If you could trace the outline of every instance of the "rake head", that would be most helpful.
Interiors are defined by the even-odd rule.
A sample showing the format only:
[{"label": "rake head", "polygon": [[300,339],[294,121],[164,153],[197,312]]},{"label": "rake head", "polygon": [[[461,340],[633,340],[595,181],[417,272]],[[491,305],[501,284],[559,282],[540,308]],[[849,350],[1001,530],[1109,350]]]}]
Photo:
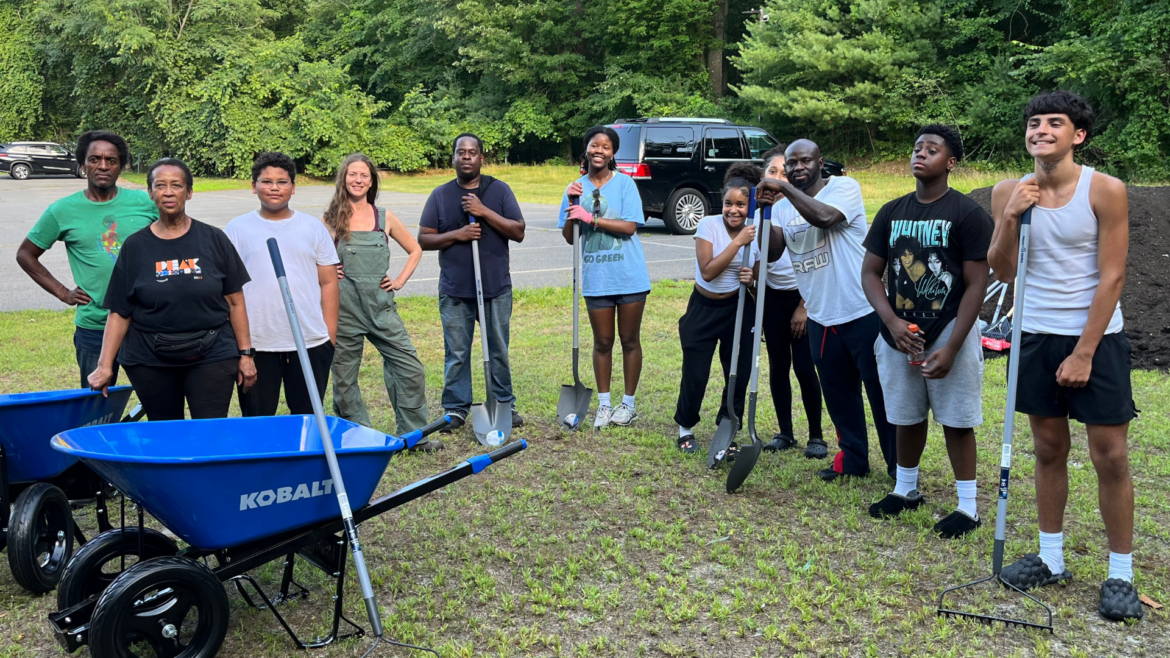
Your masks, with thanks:
[{"label": "rake head", "polygon": [[[988,625],[1000,623],[1008,627],[1033,628],[1043,630],[1054,633],[1052,622],[1052,612],[1049,607],[1037,598],[1018,588],[1000,579],[996,573],[984,578],[944,590],[940,596],[936,615],[956,619],[970,619]],[[1026,620],[954,609],[947,607],[946,596],[950,594],[972,589],[989,582],[999,584],[1003,588],[996,588],[998,593],[1005,591],[1018,594],[1041,607],[1047,617],[1047,623],[1038,623]]]}]

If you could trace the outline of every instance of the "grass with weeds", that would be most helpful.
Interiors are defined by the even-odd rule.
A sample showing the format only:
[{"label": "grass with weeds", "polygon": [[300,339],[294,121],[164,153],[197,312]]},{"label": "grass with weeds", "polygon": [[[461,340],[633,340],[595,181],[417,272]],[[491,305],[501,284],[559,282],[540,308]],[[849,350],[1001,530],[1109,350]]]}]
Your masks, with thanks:
[{"label": "grass with weeds", "polygon": [[[1038,593],[1054,609],[1056,635],[938,619],[934,611],[941,589],[989,574],[1007,359],[988,361],[984,393],[985,424],[978,429],[981,529],[957,542],[931,536],[931,524],[952,510],[956,495],[940,429],[933,425],[919,485],[928,503],[897,521],[869,519],[865,508],[891,489],[875,446],[872,477],[827,485],[813,477],[822,464],[793,453],[764,456],[739,495],[724,493],[725,471],[708,472],[702,455],[684,456],[675,449],[673,415],[681,359],[676,322],[685,308],[690,282],[655,283],[643,326],[645,361],[635,427],[565,434],[554,425],[559,385],[571,381],[568,289],[516,290],[511,355],[519,410],[529,421],[512,436],[530,441],[527,452],[362,525],[362,538],[389,638],[434,647],[446,658],[556,656],[742,657],[747,656],[1164,656],[1170,654],[1170,614],[1146,609],[1146,618],[1133,626],[1108,623],[1096,614],[1097,589],[1107,572],[1107,550],[1083,428],[1076,425],[1069,467],[1071,487],[1065,530],[1071,584]],[[1136,486],[1135,570],[1140,591],[1165,604],[1170,596],[1170,377],[1154,372],[1133,372],[1134,396],[1143,416],[1130,427],[1131,464]],[[69,313],[30,311],[0,315],[0,393],[63,388],[76,382]],[[0,657],[57,655],[45,616],[54,609],[54,596],[30,597],[0,567]],[[1034,458],[1026,422],[1017,435],[1007,546],[1009,560],[1036,548]],[[293,647],[270,614],[248,608],[230,589],[231,625],[221,656],[263,658],[293,655]],[[411,296],[398,303],[425,366],[431,414],[439,414],[443,349],[436,299]],[[406,454],[393,460],[378,490],[383,493],[443,470],[480,451],[467,428],[445,440],[449,449],[433,455]],[[329,579],[302,564],[296,577],[315,591],[311,598],[282,608],[303,637],[326,632],[330,599]],[[376,353],[367,347],[360,379],[376,428],[394,430]],[[1037,613],[991,586],[965,601],[974,608],[1035,617]],[[710,438],[721,386],[714,374],[696,433],[704,444]],[[767,368],[762,366],[760,429],[769,436],[777,425],[768,397]],[[360,656],[370,642],[346,641],[313,654],[324,657]],[[365,619],[352,572],[345,597],[350,618]],[[278,562],[256,574],[271,592],[280,580]],[[615,350],[615,391],[621,388],[620,350]],[[807,424],[796,412],[797,436],[807,438]],[[582,360],[582,380],[593,383],[588,357]],[[404,650],[387,648],[378,655],[408,657]],[[91,532],[94,521],[81,513],[82,526]]]}]

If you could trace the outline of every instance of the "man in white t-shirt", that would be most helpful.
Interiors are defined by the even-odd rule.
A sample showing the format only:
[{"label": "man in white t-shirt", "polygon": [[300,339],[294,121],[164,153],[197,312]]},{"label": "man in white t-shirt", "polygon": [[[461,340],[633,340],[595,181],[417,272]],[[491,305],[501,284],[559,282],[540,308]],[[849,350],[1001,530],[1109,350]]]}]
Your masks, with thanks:
[{"label": "man in white t-shirt", "polygon": [[313,414],[312,402],[305,382],[292,333],[267,246],[267,240],[273,236],[277,239],[315,380],[317,395],[322,396],[328,383],[336,339],[339,303],[339,290],[336,266],[339,261],[332,238],[323,223],[315,217],[290,209],[288,204],[295,191],[296,164],[286,154],[267,152],[257,157],[252,168],[253,191],[260,200],[261,208],[233,219],[224,230],[243,260],[251,279],[244,287],[257,375],[256,384],[246,391],[238,390],[241,410],[244,416],[270,416],[276,414],[282,384],[290,414]]},{"label": "man in white t-shirt", "polygon": [[758,202],[762,205],[776,201],[768,261],[777,261],[787,249],[808,314],[810,345],[828,411],[837,431],[841,451],[830,466],[817,474],[825,481],[832,481],[843,475],[864,476],[869,473],[868,436],[861,389],[864,382],[880,444],[891,478],[895,470],[895,429],[887,422],[874,351],[880,324],[861,287],[861,269],[865,251],[863,244],[868,229],[860,185],[850,177],[822,177],[823,160],[818,145],[803,138],[792,143],[785,152],[785,171],[788,181],[766,178],[758,185]]}]

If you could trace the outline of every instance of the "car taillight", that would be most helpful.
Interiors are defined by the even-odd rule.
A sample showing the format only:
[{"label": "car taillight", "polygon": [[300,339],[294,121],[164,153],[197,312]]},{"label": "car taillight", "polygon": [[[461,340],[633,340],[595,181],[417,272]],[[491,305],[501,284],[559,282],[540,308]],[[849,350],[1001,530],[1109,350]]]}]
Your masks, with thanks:
[{"label": "car taillight", "polygon": [[649,166],[644,163],[631,163],[627,164],[618,164],[617,169],[637,180],[640,179],[647,180],[651,178],[651,172]]}]

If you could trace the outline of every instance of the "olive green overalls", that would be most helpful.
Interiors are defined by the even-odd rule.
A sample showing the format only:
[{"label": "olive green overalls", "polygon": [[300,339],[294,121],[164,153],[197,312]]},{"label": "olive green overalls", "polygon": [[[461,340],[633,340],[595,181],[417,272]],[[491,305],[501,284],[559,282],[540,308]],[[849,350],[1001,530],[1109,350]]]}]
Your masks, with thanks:
[{"label": "olive green overalls", "polygon": [[332,364],[334,413],[339,417],[367,426],[372,426],[358,383],[358,378],[366,337],[382,355],[385,386],[396,417],[396,433],[400,435],[422,427],[427,423],[427,407],[425,393],[425,372],[397,309],[393,291],[384,291],[380,285],[389,268],[390,255],[387,235],[384,230],[384,210],[377,207],[375,231],[351,231],[349,238],[338,242],[337,251],[345,277],[339,282],[340,302],[336,349]]}]

